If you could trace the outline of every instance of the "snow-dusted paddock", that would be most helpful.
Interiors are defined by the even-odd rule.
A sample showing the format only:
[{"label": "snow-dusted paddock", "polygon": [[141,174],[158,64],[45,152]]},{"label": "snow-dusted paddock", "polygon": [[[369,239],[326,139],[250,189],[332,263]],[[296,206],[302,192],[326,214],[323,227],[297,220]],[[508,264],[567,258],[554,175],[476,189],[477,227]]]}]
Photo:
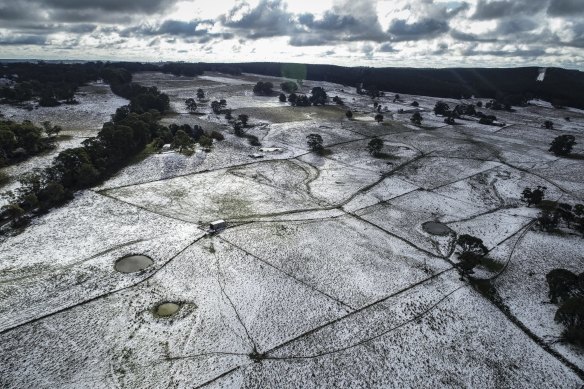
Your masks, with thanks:
[{"label": "snow-dusted paddock", "polygon": [[[75,202],[39,218],[21,235],[0,238],[0,375],[1,387],[203,387],[207,388],[272,387],[446,387],[578,388],[583,385],[584,354],[567,345],[553,342],[563,329],[552,320],[557,306],[548,303],[545,274],[555,267],[584,272],[581,236],[551,235],[529,230],[539,211],[519,201],[524,187],[547,186],[546,199],[573,203],[584,202],[583,112],[571,109],[556,110],[537,102],[512,113],[479,109],[507,123],[504,127],[481,125],[475,120],[457,120],[458,125],[447,125],[431,110],[440,99],[452,106],[488,99],[460,100],[404,95],[394,104],[392,92],[379,99],[385,120],[376,124],[372,99],[347,86],[307,81],[300,87],[303,94],[316,85],[343,99],[346,106],[292,107],[272,97],[253,96],[252,87],[258,80],[274,82],[276,92],[284,79],[245,74],[235,77],[211,73],[192,78],[141,72],[134,79],[170,94],[174,112],[164,117],[162,123],[198,125],[226,136],[208,152],[199,149],[189,157],[174,152],[148,155],[92,191],[77,194]],[[501,270],[493,285],[508,311],[498,307],[461,280],[456,268],[456,233],[479,236],[490,250],[493,268],[477,266],[476,277],[492,277]],[[223,116],[210,113],[210,101],[224,98],[236,114],[249,114],[251,126],[245,131],[258,137],[264,147],[282,150],[263,151],[235,135]],[[136,274],[115,273],[114,262],[121,257],[134,254],[152,257],[154,265]],[[573,158],[560,158],[548,152],[550,140],[563,132],[577,137]],[[184,99],[194,96],[199,87],[207,94],[196,115],[185,114]],[[201,237],[209,221],[226,218],[229,228],[211,237]],[[321,134],[326,150],[321,156],[309,151],[306,135]],[[424,121],[420,127],[411,124],[411,113],[397,114],[398,109],[410,110],[414,100],[419,102]],[[444,222],[453,232],[435,236],[422,228],[425,222]],[[168,302],[180,305],[177,315],[165,318],[154,315],[158,306]],[[376,136],[385,141],[380,157],[369,156],[366,144]],[[541,128],[547,119],[554,121],[554,131]],[[344,114],[349,108],[355,113],[351,121]],[[253,153],[263,154],[263,160],[250,158]]]},{"label": "snow-dusted paddock", "polygon": [[584,265],[584,257],[582,253],[583,242],[580,236],[563,236],[547,234],[537,231],[531,231],[518,235],[496,248],[490,256],[502,263],[508,263],[507,269],[495,280],[494,284],[499,294],[514,315],[539,337],[552,343],[553,347],[581,368],[584,368],[584,352],[568,345],[553,342],[561,335],[563,327],[553,320],[558,306],[550,303],[545,275],[551,270],[561,268],[576,272],[581,272]]},{"label": "snow-dusted paddock", "polygon": [[388,235],[374,226],[354,218],[346,216],[329,220],[319,220],[282,223],[261,223],[230,229],[223,234],[223,238],[256,256],[318,290],[355,309],[360,308],[390,294],[423,280],[436,273],[451,268],[446,262],[414,249],[407,242]]},{"label": "snow-dusted paddock", "polygon": [[63,105],[56,107],[38,107],[29,112],[28,110],[7,105],[0,105],[0,113],[4,114],[6,119],[20,122],[24,120],[28,120],[39,126],[45,121],[50,121],[52,125],[57,125],[63,127],[63,134],[80,137],[88,137],[95,136],[102,127],[103,123],[109,121],[112,114],[115,113],[116,109],[128,103],[128,100],[122,98],[112,93],[109,85],[105,84],[96,83],[80,87],[75,97],[79,104],[71,105]]},{"label": "snow-dusted paddock", "polygon": [[[129,287],[149,276],[203,234],[195,225],[163,217],[91,192],[78,196],[69,206],[54,211],[45,217],[37,219],[25,232],[17,236],[0,238],[0,297],[3,302],[0,306],[0,331],[113,291]],[[153,259],[154,265],[140,273],[132,274],[120,274],[113,269],[116,259],[136,253],[145,254]]]},{"label": "snow-dusted paddock", "polygon": [[316,174],[316,169],[290,161],[267,161],[241,167],[225,169],[110,190],[105,192],[107,195],[152,211],[183,220],[205,223],[218,219],[225,219],[229,220],[257,215],[274,214],[319,207],[319,202],[308,194],[306,186],[312,175]]}]

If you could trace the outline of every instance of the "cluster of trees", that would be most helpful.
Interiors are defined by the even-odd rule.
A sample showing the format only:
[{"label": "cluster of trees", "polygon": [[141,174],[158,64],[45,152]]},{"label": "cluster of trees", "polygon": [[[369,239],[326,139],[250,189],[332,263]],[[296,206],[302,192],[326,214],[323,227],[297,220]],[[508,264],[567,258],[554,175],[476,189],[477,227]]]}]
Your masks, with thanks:
[{"label": "cluster of trees", "polygon": [[573,206],[567,203],[560,203],[545,200],[545,193],[547,188],[543,186],[537,186],[535,189],[525,188],[521,195],[521,201],[527,204],[528,207],[532,205],[538,206],[541,210],[537,220],[537,225],[541,231],[552,232],[557,230],[561,223],[564,223],[566,228],[573,228],[584,236],[584,204],[576,204]]},{"label": "cluster of trees", "polygon": [[248,119],[249,121],[249,116],[245,114],[239,114],[236,120],[232,121],[235,136],[246,138],[251,146],[261,146],[261,142],[259,140],[257,136],[251,134],[247,134],[244,129],[247,127]]},{"label": "cluster of trees", "polygon": [[43,122],[43,128],[38,127],[29,121],[24,121],[20,123],[8,120],[0,121],[0,167],[6,166],[18,162],[45,151],[54,148],[54,143],[56,136],[63,130],[58,126],[54,126],[49,122]]},{"label": "cluster of trees", "polygon": [[580,347],[584,347],[584,272],[577,275],[570,271],[565,269],[554,269],[547,274],[546,278],[549,288],[549,295],[550,299],[553,304],[560,304],[554,318],[555,321],[563,325],[564,329],[561,336],[562,340],[571,343]]},{"label": "cluster of trees", "polygon": [[527,204],[528,207],[532,205],[538,205],[544,200],[545,196],[545,192],[547,189],[547,187],[537,186],[537,188],[533,189],[526,187],[523,191],[521,195],[521,201]]},{"label": "cluster of trees", "polygon": [[222,99],[218,101],[216,100],[212,102],[211,103],[211,108],[214,113],[218,115],[221,114],[226,114],[230,115],[230,111],[226,109],[227,105],[226,99]]},{"label": "cluster of trees", "polygon": [[457,265],[462,275],[469,275],[474,273],[474,268],[482,263],[486,254],[488,253],[488,250],[481,239],[467,234],[464,234],[459,236],[456,243],[461,249],[459,256],[460,261]]},{"label": "cluster of trees", "polygon": [[187,124],[180,125],[172,124],[167,127],[160,126],[157,131],[154,139],[153,146],[158,149],[165,144],[170,144],[172,148],[176,149],[183,153],[188,154],[192,153],[195,143],[206,149],[210,148],[213,143],[213,139],[220,141],[224,140],[224,135],[217,131],[208,132],[204,131],[202,127],[198,125],[191,126]]},{"label": "cluster of trees", "polygon": [[[459,119],[462,116],[470,116],[479,118],[479,124],[494,125],[494,123],[497,119],[496,116],[484,114],[483,112],[477,111],[474,104],[460,104],[451,109],[449,105],[442,101],[437,101],[433,110],[436,115],[445,116],[444,122],[448,124],[456,124],[455,119]],[[480,107],[478,102],[476,107]],[[480,106],[482,106],[481,102]]]},{"label": "cluster of trees", "polygon": [[72,64],[53,64],[41,62],[37,63],[19,63],[7,64],[0,66],[0,76],[12,80],[14,85],[0,88],[0,100],[5,103],[16,104],[37,99],[40,106],[56,106],[62,103],[75,104],[75,94],[79,87],[89,82],[98,80],[104,64],[100,63]]},{"label": "cluster of trees", "polygon": [[543,202],[540,205],[541,211],[537,219],[537,225],[541,231],[552,232],[557,230],[561,223],[567,228],[572,229],[579,233],[584,237],[584,204],[579,204],[571,205],[567,203]]},{"label": "cluster of trees", "polygon": [[568,156],[572,151],[573,147],[577,144],[573,135],[560,135],[553,140],[550,146],[549,151],[553,153],[558,156]]},{"label": "cluster of trees", "polygon": [[269,82],[258,81],[254,87],[253,90],[254,94],[258,95],[267,96],[271,96],[273,93],[273,83]]},{"label": "cluster of trees", "polygon": [[293,106],[308,106],[315,105],[313,106],[321,105],[325,106],[328,100],[328,96],[325,90],[321,87],[314,87],[311,91],[311,95],[307,96],[302,94],[291,93],[288,98],[288,102]]},{"label": "cluster of trees", "polygon": [[379,90],[376,85],[372,85],[367,88],[369,89],[364,89],[360,84],[356,89],[356,93],[360,95],[366,95],[372,98],[372,99],[384,96],[386,94],[385,93]]},{"label": "cluster of trees", "polygon": [[168,109],[168,96],[161,93],[155,88],[148,88],[123,81],[124,71],[112,73],[110,80],[112,91],[123,93],[126,98],[130,100],[130,104],[118,109],[110,122],[105,123],[97,136],[85,140],[82,147],[67,149],[58,154],[51,166],[42,170],[35,170],[21,179],[21,186],[10,197],[10,204],[2,208],[1,218],[10,220],[13,227],[20,227],[26,225],[31,215],[45,212],[71,198],[74,191],[93,186],[117,171],[135,155],[143,150],[147,144],[160,135],[161,128],[158,122],[162,113]]}]

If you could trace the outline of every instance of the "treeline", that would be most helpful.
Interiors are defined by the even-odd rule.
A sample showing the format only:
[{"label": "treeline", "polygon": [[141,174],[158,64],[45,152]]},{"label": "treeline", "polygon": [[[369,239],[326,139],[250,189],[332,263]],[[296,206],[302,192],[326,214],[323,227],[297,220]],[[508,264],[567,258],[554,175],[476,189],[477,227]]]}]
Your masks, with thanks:
[{"label": "treeline", "polygon": [[[57,106],[63,103],[72,104],[76,103],[75,94],[80,86],[103,79],[111,85],[127,85],[131,79],[131,73],[139,71],[160,71],[159,66],[150,64],[130,63],[114,63],[92,62],[73,64],[49,63],[42,62],[34,63],[9,63],[0,65],[0,77],[9,81],[11,85],[6,85],[0,88],[0,103],[18,104],[37,99],[40,106]],[[123,73],[124,78],[111,83],[112,72]],[[125,97],[130,95],[125,92]]]},{"label": "treeline", "polygon": [[20,181],[22,185],[11,195],[10,204],[2,209],[1,220],[10,220],[13,227],[21,227],[26,225],[32,215],[44,213],[51,208],[62,204],[70,199],[75,191],[91,187],[103,181],[121,168],[134,156],[143,150],[152,140],[164,133],[163,127],[158,124],[161,114],[169,109],[168,96],[159,92],[156,88],[148,88],[131,83],[131,74],[125,69],[113,69],[104,74],[114,92],[130,100],[130,105],[118,108],[110,122],[105,123],[97,136],[84,141],[82,147],[68,149],[58,154],[51,166],[42,170],[38,169],[25,175]]},{"label": "treeline", "polygon": [[[555,106],[570,106],[584,109],[584,72],[548,67],[544,81],[537,81],[540,69],[535,67],[515,68],[467,68],[433,69],[347,67],[328,65],[312,65],[269,63],[238,63],[229,65],[244,72],[279,77],[283,76],[294,79],[332,82],[354,87],[362,86],[366,90],[382,90],[400,93],[449,98],[457,98],[474,96],[493,99],[512,106],[521,105],[531,98],[538,98],[552,102]],[[217,64],[197,64],[205,70],[221,66]]]}]

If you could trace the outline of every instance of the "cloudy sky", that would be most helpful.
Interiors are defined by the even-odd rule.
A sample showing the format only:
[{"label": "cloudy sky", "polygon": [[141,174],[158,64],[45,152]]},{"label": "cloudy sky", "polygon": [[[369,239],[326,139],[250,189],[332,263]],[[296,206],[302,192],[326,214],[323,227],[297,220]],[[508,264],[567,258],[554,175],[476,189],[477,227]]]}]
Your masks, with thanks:
[{"label": "cloudy sky", "polygon": [[468,66],[559,66],[584,70],[584,0],[314,0],[0,0],[0,58],[77,59],[162,61],[169,60],[219,62],[274,61],[283,62],[329,63],[343,65],[431,67]]}]

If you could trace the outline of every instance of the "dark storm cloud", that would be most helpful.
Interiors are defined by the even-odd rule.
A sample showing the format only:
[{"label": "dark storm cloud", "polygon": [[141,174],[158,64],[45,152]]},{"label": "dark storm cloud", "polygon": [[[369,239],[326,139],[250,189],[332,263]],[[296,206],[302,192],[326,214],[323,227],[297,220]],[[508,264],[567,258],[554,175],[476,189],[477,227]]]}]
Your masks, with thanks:
[{"label": "dark storm cloud", "polygon": [[347,15],[339,15],[327,10],[322,19],[316,20],[313,14],[303,14],[298,17],[298,22],[302,25],[310,29],[318,30],[333,31],[344,30],[353,28],[359,25],[359,22],[353,16]]},{"label": "dark storm cloud", "polygon": [[506,57],[529,58],[534,58],[541,57],[547,55],[545,49],[541,48],[537,48],[522,50],[505,50],[501,49],[497,50],[478,50],[477,51],[475,47],[467,49],[463,52],[464,56],[487,56]]},{"label": "dark storm cloud", "polygon": [[44,8],[62,9],[69,10],[99,10],[111,12],[136,12],[144,14],[150,14],[158,12],[165,9],[174,4],[177,0],[31,0],[35,3]]},{"label": "dark storm cloud", "polygon": [[0,0],[0,20],[24,21],[28,22],[35,21],[68,22],[90,22],[115,23],[132,20],[136,15],[156,14],[169,8],[179,0],[52,0]]},{"label": "dark storm cloud", "polygon": [[12,35],[10,36],[0,36],[0,46],[8,46],[8,45],[12,46],[29,45],[44,45],[47,41],[47,36],[31,35]]},{"label": "dark storm cloud", "polygon": [[430,19],[425,19],[417,22],[409,23],[405,20],[394,20],[391,24],[388,30],[394,40],[398,41],[409,40],[418,40],[425,37],[439,35],[448,32],[450,28],[448,22],[442,20]]},{"label": "dark storm cloud", "polygon": [[584,14],[584,0],[551,0],[547,13],[552,16],[570,16]]},{"label": "dark storm cloud", "polygon": [[379,52],[383,52],[388,53],[398,52],[390,43],[386,42],[386,43],[381,44],[378,49]]},{"label": "dark storm cloud", "polygon": [[545,10],[549,0],[497,0],[493,1],[483,0],[478,0],[477,7],[472,19],[483,20],[489,20],[498,19],[509,16],[521,14],[526,15],[532,15]]},{"label": "dark storm cloud", "polygon": [[202,21],[194,20],[189,22],[173,20],[165,20],[162,24],[155,26],[144,25],[133,27],[126,29],[121,32],[121,36],[140,35],[150,36],[163,35],[188,36],[202,36],[209,33],[207,28],[198,28],[201,26],[205,26],[213,21]]},{"label": "dark storm cloud", "polygon": [[294,28],[292,21],[292,15],[287,11],[285,3],[281,0],[261,0],[257,6],[251,9],[246,2],[240,3],[234,7],[226,14],[219,17],[218,20],[226,27],[239,31],[239,34],[253,39],[264,38],[288,35]]},{"label": "dark storm cloud", "polygon": [[474,34],[468,33],[463,32],[458,30],[451,30],[450,32],[450,36],[454,39],[458,41],[467,42],[495,42],[498,40],[495,38],[491,38],[484,36],[479,36]]},{"label": "dark storm cloud", "polygon": [[514,18],[500,21],[497,27],[497,33],[502,34],[514,34],[531,31],[535,29],[540,26],[537,22],[531,18]]}]

